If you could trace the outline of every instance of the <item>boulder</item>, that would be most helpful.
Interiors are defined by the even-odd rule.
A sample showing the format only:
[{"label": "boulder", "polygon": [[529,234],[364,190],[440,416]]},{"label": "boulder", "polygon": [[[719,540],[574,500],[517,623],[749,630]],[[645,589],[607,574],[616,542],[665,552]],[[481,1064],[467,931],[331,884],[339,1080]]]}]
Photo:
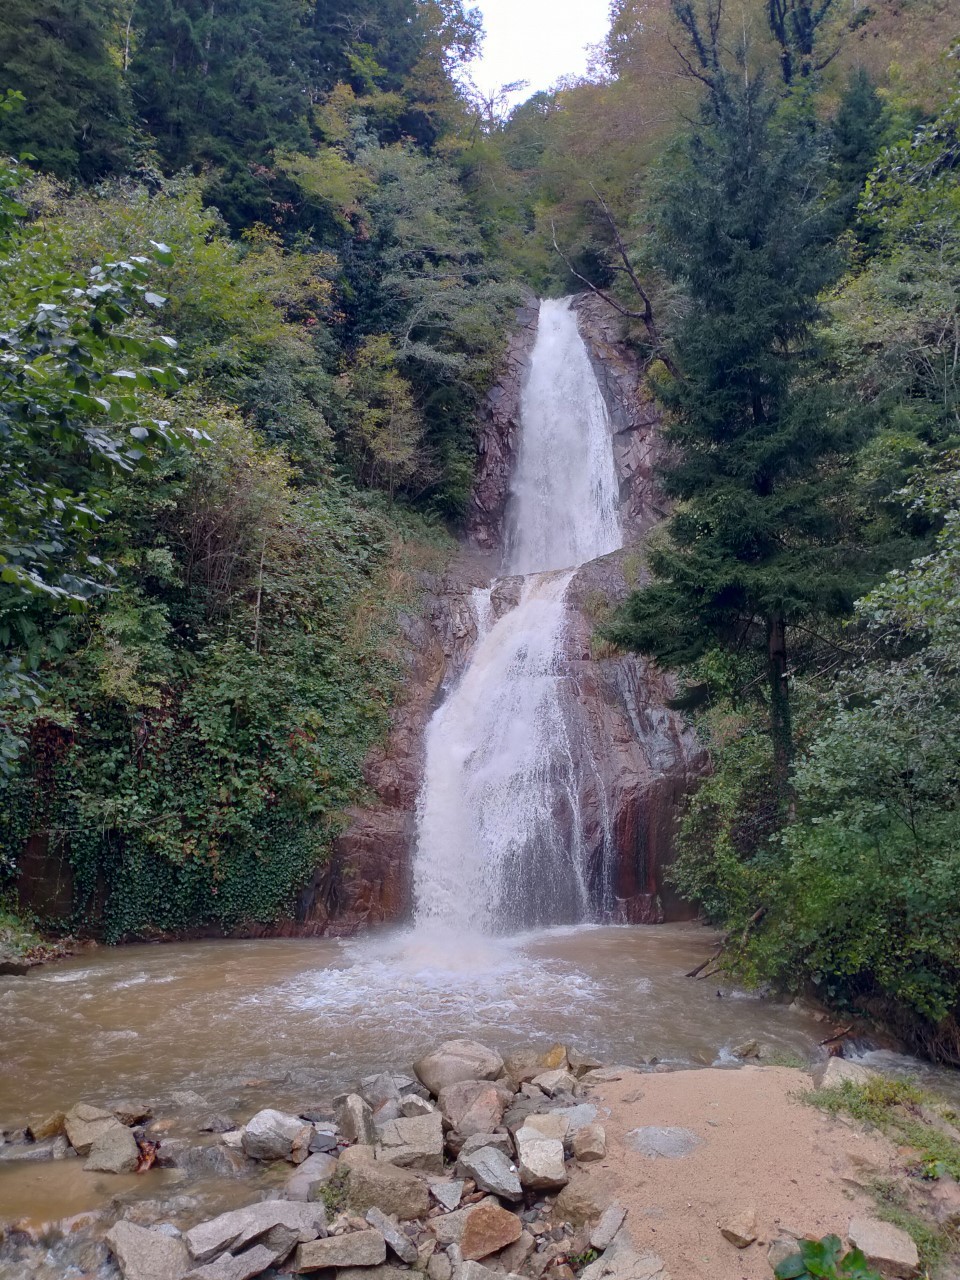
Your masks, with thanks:
[{"label": "boulder", "polygon": [[465,1184],[463,1180],[457,1180],[445,1178],[435,1178],[428,1181],[429,1189],[438,1204],[449,1211],[456,1210],[461,1201]]},{"label": "boulder", "polygon": [[584,1171],[576,1171],[561,1191],[555,1203],[556,1216],[577,1226],[592,1220],[599,1219],[611,1200],[611,1195],[601,1179]]},{"label": "boulder", "polygon": [[399,1109],[400,1099],[400,1093],[393,1076],[386,1072],[366,1077],[360,1082],[360,1094],[374,1112],[379,1111],[386,1103],[396,1103]]},{"label": "boulder", "polygon": [[503,1070],[504,1062],[499,1054],[480,1044],[466,1040],[453,1040],[443,1044],[414,1063],[414,1072],[426,1088],[436,1097],[445,1086],[466,1080],[495,1080]]},{"label": "boulder", "polygon": [[131,1130],[118,1122],[114,1127],[104,1128],[92,1144],[84,1167],[86,1171],[112,1173],[117,1174],[135,1172],[139,1163],[139,1148]]},{"label": "boulder", "polygon": [[739,1249],[745,1249],[757,1239],[759,1232],[755,1208],[749,1205],[718,1220],[718,1228],[725,1239]]},{"label": "boulder", "polygon": [[328,1154],[316,1153],[308,1157],[286,1180],[283,1190],[286,1198],[293,1201],[307,1202],[318,1198],[313,1190],[329,1182],[338,1169],[338,1161]]},{"label": "boulder", "polygon": [[515,1126],[518,1128],[526,1126],[537,1130],[545,1137],[557,1139],[564,1142],[568,1132],[568,1122],[566,1116],[558,1112],[553,1113],[532,1114],[525,1119],[522,1125]]},{"label": "boulder", "polygon": [[869,1264],[890,1280],[909,1280],[919,1274],[919,1259],[915,1243],[905,1231],[889,1223],[866,1217],[851,1218],[848,1229],[848,1237],[851,1245],[862,1250]]},{"label": "boulder", "polygon": [[306,1204],[282,1200],[266,1200],[224,1213],[213,1219],[197,1225],[185,1234],[184,1239],[191,1256],[199,1263],[209,1262],[227,1250],[238,1251],[280,1225],[297,1231],[297,1238],[302,1241],[310,1240],[326,1230],[326,1219],[324,1207],[318,1203]]},{"label": "boulder", "polygon": [[313,1127],[299,1117],[271,1109],[264,1109],[253,1116],[243,1129],[242,1148],[247,1156],[260,1160],[286,1160],[296,1164],[302,1163],[308,1156]]},{"label": "boulder", "polygon": [[360,1144],[347,1148],[340,1153],[338,1160],[339,1167],[345,1169],[352,1169],[361,1164],[368,1164],[374,1162],[376,1158],[376,1151],[374,1146]]},{"label": "boulder", "polygon": [[606,1157],[606,1142],[605,1131],[602,1126],[594,1124],[581,1127],[574,1133],[572,1142],[574,1155],[576,1159],[584,1163],[595,1161]]},{"label": "boulder", "polygon": [[299,1273],[314,1271],[327,1268],[372,1267],[386,1261],[386,1243],[381,1233],[373,1228],[324,1238],[301,1244],[296,1251],[293,1269]]},{"label": "boulder", "polygon": [[588,1072],[602,1069],[602,1064],[590,1055],[584,1054],[574,1048],[568,1047],[567,1052],[568,1068],[578,1080]]},{"label": "boulder", "polygon": [[400,1112],[403,1117],[410,1118],[427,1115],[436,1110],[432,1102],[414,1094],[404,1094],[400,1101]]},{"label": "boulder", "polygon": [[865,1085],[879,1074],[866,1067],[839,1057],[831,1056],[825,1062],[814,1067],[811,1074],[815,1087],[822,1089],[836,1087],[846,1082],[858,1085]]},{"label": "boulder", "polygon": [[426,1183],[408,1170],[385,1163],[368,1161],[356,1164],[349,1168],[347,1187],[348,1202],[354,1208],[364,1211],[375,1206],[402,1221],[426,1217],[431,1207],[430,1195]]},{"label": "boulder", "polygon": [[62,1135],[37,1142],[17,1142],[0,1145],[0,1163],[17,1162],[37,1162],[63,1158],[69,1154],[70,1148],[65,1137]]},{"label": "boulder", "polygon": [[440,1246],[459,1245],[470,1215],[485,1206],[499,1207],[497,1200],[492,1197],[488,1197],[477,1204],[428,1220],[427,1229],[432,1232]]},{"label": "boulder", "polygon": [[547,1138],[536,1129],[525,1126],[516,1131],[515,1137],[520,1180],[523,1187],[536,1190],[548,1190],[560,1188],[566,1185],[568,1178],[564,1163],[563,1143],[559,1139]]},{"label": "boulder", "polygon": [[337,1100],[337,1122],[340,1133],[348,1142],[364,1145],[373,1145],[376,1141],[376,1128],[373,1116],[373,1111],[369,1104],[358,1094],[348,1094]]},{"label": "boulder", "polygon": [[624,1222],[626,1215],[626,1210],[622,1205],[615,1203],[610,1205],[604,1210],[589,1236],[590,1247],[602,1253],[610,1246]]},{"label": "boulder", "polygon": [[124,1099],[119,1101],[114,1101],[110,1106],[111,1111],[121,1124],[128,1126],[133,1126],[141,1124],[151,1119],[153,1114],[150,1106],[141,1100]]},{"label": "boulder", "polygon": [[249,1280],[260,1275],[277,1261],[282,1255],[275,1249],[263,1244],[258,1244],[238,1255],[225,1254],[212,1262],[195,1268],[188,1273],[184,1280]]},{"label": "boulder", "polygon": [[511,1053],[505,1057],[504,1062],[503,1075],[516,1092],[523,1083],[531,1081],[546,1069],[546,1065],[542,1059],[542,1054],[534,1050],[527,1049]]},{"label": "boulder", "polygon": [[182,1240],[159,1231],[144,1228],[122,1220],[114,1225],[105,1237],[107,1245],[115,1257],[124,1280],[182,1280],[189,1268],[190,1262],[187,1249]]},{"label": "boulder", "polygon": [[516,1241],[500,1252],[496,1260],[498,1267],[502,1267],[507,1273],[516,1273],[521,1271],[528,1258],[534,1253],[536,1246],[536,1237],[528,1230],[524,1229]]},{"label": "boulder", "polygon": [[406,1168],[415,1168],[437,1173],[443,1173],[444,1136],[441,1113],[435,1112],[425,1116],[395,1119],[377,1127],[377,1144],[376,1159]]},{"label": "boulder", "polygon": [[61,1110],[30,1121],[28,1126],[29,1132],[33,1139],[38,1142],[48,1138],[53,1138],[59,1136],[65,1132],[65,1115]]},{"label": "boulder", "polygon": [[468,1216],[459,1244],[465,1262],[481,1259],[506,1247],[519,1239],[523,1228],[519,1217],[496,1204],[486,1202],[478,1205]]},{"label": "boulder", "polygon": [[462,1154],[458,1160],[457,1171],[471,1177],[480,1189],[507,1200],[520,1201],[523,1197],[523,1192],[515,1164],[501,1150],[487,1146],[466,1155]]},{"label": "boulder", "polygon": [[567,1123],[568,1135],[583,1127],[596,1121],[598,1113],[597,1105],[590,1103],[580,1103],[573,1106],[554,1108],[549,1114],[564,1118]]},{"label": "boulder", "polygon": [[546,1072],[535,1077],[532,1083],[552,1098],[558,1094],[572,1094],[576,1087],[576,1078],[568,1071],[562,1068]]},{"label": "boulder", "polygon": [[418,1249],[413,1240],[404,1232],[395,1219],[390,1217],[377,1207],[372,1207],[366,1213],[366,1221],[383,1236],[389,1249],[404,1263],[413,1264],[418,1260]]},{"label": "boulder", "polygon": [[480,1133],[471,1135],[464,1140],[459,1151],[460,1156],[468,1155],[485,1147],[494,1147],[512,1160],[514,1153],[514,1147],[510,1135],[506,1133]]},{"label": "boulder", "polygon": [[64,1115],[64,1128],[69,1141],[80,1156],[88,1155],[97,1137],[110,1128],[124,1128],[113,1113],[84,1103],[78,1103]]},{"label": "boulder", "polygon": [[220,1135],[234,1131],[236,1127],[235,1122],[230,1116],[220,1113],[211,1113],[200,1120],[197,1126],[198,1132],[208,1132]]},{"label": "boulder", "polygon": [[460,1081],[442,1088],[437,1101],[446,1124],[465,1138],[474,1134],[491,1132],[500,1126],[505,1109],[513,1100],[513,1092],[491,1081]]}]

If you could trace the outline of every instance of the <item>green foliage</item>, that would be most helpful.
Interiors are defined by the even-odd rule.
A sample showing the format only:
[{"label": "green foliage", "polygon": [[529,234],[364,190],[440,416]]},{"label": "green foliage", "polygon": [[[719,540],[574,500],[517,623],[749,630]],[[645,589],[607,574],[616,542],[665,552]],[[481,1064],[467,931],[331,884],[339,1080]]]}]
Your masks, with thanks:
[{"label": "green foliage", "polygon": [[798,1252],[779,1263],[773,1272],[777,1280],[814,1280],[819,1277],[828,1280],[880,1280],[879,1274],[868,1266],[866,1258],[859,1249],[844,1252],[840,1238],[830,1235],[819,1241],[804,1240],[799,1243]]},{"label": "green foliage", "polygon": [[880,1280],[879,1273],[869,1267],[866,1258],[858,1248],[845,1253],[839,1237],[829,1235],[818,1241],[804,1240],[799,1242],[798,1252],[779,1263],[773,1272],[777,1280],[869,1280]]}]

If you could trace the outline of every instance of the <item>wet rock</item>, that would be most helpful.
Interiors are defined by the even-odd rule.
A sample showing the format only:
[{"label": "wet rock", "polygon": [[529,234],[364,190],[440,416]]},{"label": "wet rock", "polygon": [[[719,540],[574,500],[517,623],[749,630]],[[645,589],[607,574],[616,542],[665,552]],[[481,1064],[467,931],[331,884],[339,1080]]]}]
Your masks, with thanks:
[{"label": "wet rock", "polygon": [[444,1087],[462,1081],[495,1080],[503,1070],[504,1064],[499,1054],[480,1044],[466,1040],[452,1040],[443,1044],[437,1049],[418,1060],[414,1065],[414,1071],[425,1087],[436,1097]]},{"label": "wet rock", "polygon": [[400,1099],[400,1093],[393,1076],[389,1073],[384,1072],[366,1077],[360,1083],[360,1094],[375,1113],[387,1103],[396,1103],[399,1109]]},{"label": "wet rock", "polygon": [[584,1163],[603,1159],[606,1155],[606,1140],[605,1131],[602,1126],[593,1124],[581,1127],[574,1133],[572,1142],[574,1157]]},{"label": "wet rock", "polygon": [[835,1087],[847,1082],[857,1085],[863,1085],[876,1078],[878,1073],[866,1067],[839,1057],[829,1057],[826,1062],[813,1068],[811,1075],[815,1087],[823,1089]]},{"label": "wet rock", "polygon": [[916,1245],[907,1233],[894,1225],[867,1217],[857,1217],[850,1220],[847,1234],[851,1245],[862,1250],[869,1264],[890,1280],[909,1280],[919,1274],[919,1261]]},{"label": "wet rock", "polygon": [[188,1252],[182,1240],[123,1221],[116,1223],[106,1235],[106,1243],[116,1259],[124,1280],[183,1280],[190,1264]]},{"label": "wet rock", "polygon": [[25,976],[32,966],[29,961],[8,950],[0,949],[0,976]]},{"label": "wet rock", "polygon": [[479,1189],[505,1199],[517,1201],[522,1200],[523,1192],[516,1166],[503,1152],[493,1147],[487,1146],[466,1155],[461,1153],[456,1170],[465,1174],[473,1179]]},{"label": "wet rock", "polygon": [[650,1158],[681,1158],[688,1155],[704,1141],[690,1130],[685,1128],[668,1126],[646,1126],[631,1130],[627,1133],[625,1141],[632,1149]]},{"label": "wet rock", "polygon": [[62,1158],[67,1155],[69,1150],[66,1138],[61,1135],[36,1142],[26,1142],[10,1143],[0,1147],[0,1163],[14,1162],[19,1163],[25,1162],[34,1163]]},{"label": "wet rock", "polygon": [[430,1195],[426,1183],[409,1170],[381,1162],[367,1161],[349,1167],[347,1186],[348,1201],[354,1208],[364,1211],[375,1206],[402,1221],[425,1217],[431,1209]]},{"label": "wet rock", "polygon": [[405,1168],[417,1168],[428,1172],[443,1173],[444,1139],[441,1114],[436,1112],[426,1116],[390,1120],[377,1128],[377,1159]]},{"label": "wet rock", "polygon": [[750,1206],[728,1215],[718,1221],[718,1228],[725,1239],[739,1249],[745,1249],[756,1240],[759,1232],[755,1208]]},{"label": "wet rock", "polygon": [[514,1214],[494,1203],[485,1202],[479,1205],[468,1215],[463,1233],[458,1243],[465,1261],[478,1260],[497,1252],[518,1240],[523,1229],[520,1219]]},{"label": "wet rock", "polygon": [[231,1117],[223,1114],[212,1114],[202,1118],[197,1127],[199,1132],[209,1132],[219,1134],[223,1134],[234,1131],[236,1126]]},{"label": "wet rock", "polygon": [[456,1210],[461,1201],[465,1184],[463,1180],[459,1180],[443,1178],[428,1179],[429,1190],[439,1205],[450,1211]]},{"label": "wet rock", "polygon": [[576,1079],[566,1069],[556,1069],[544,1073],[535,1077],[532,1083],[549,1096],[553,1097],[559,1094],[572,1094],[576,1088]]},{"label": "wet rock", "polygon": [[300,1241],[309,1240],[326,1230],[326,1214],[321,1204],[304,1204],[283,1200],[267,1200],[222,1214],[191,1229],[183,1238],[191,1255],[197,1263],[206,1263],[226,1251],[238,1251],[280,1225],[295,1230]]},{"label": "wet rock", "polygon": [[258,1244],[238,1255],[225,1254],[221,1258],[192,1270],[186,1275],[185,1280],[249,1280],[260,1275],[275,1263],[283,1255],[270,1246]]},{"label": "wet rock", "polygon": [[573,1048],[568,1047],[567,1052],[568,1065],[572,1074],[578,1079],[588,1072],[602,1069],[602,1064],[590,1055],[584,1054]]},{"label": "wet rock", "polygon": [[93,1142],[83,1169],[88,1171],[119,1174],[134,1172],[139,1164],[139,1149],[131,1130],[117,1123],[116,1127],[104,1129]]},{"label": "wet rock", "polygon": [[760,1047],[757,1040],[751,1039],[733,1048],[732,1052],[735,1057],[741,1060],[756,1059],[760,1058]]},{"label": "wet rock", "polygon": [[418,1260],[418,1249],[409,1236],[401,1229],[396,1220],[390,1217],[377,1207],[373,1207],[366,1212],[366,1221],[383,1236],[389,1249],[391,1249],[402,1262],[413,1264]]},{"label": "wet rock", "polygon": [[299,1117],[268,1108],[255,1114],[244,1128],[242,1139],[242,1150],[251,1158],[261,1160],[286,1160],[296,1164],[302,1163],[308,1156],[313,1127]]},{"label": "wet rock", "polygon": [[144,1123],[152,1118],[152,1111],[148,1104],[140,1100],[123,1099],[119,1101],[115,1101],[110,1104],[110,1110],[121,1124],[130,1127]]},{"label": "wet rock", "polygon": [[491,1132],[500,1125],[504,1111],[514,1098],[512,1092],[490,1081],[461,1081],[444,1087],[440,1092],[438,1102],[442,1115],[447,1124],[465,1138],[474,1134]]},{"label": "wet rock", "polygon": [[590,1247],[600,1252],[605,1251],[612,1243],[624,1222],[626,1215],[626,1210],[622,1205],[614,1203],[608,1206],[601,1215],[599,1220],[591,1232],[589,1238]]},{"label": "wet rock", "polygon": [[224,1133],[220,1135],[222,1143],[227,1147],[234,1150],[242,1150],[242,1146],[243,1128],[236,1128]]},{"label": "wet rock", "polygon": [[338,1170],[338,1161],[328,1154],[316,1153],[308,1157],[302,1164],[297,1167],[284,1184],[284,1194],[287,1199],[300,1202],[309,1202],[317,1199],[316,1191],[328,1182]]},{"label": "wet rock", "polygon": [[88,1155],[96,1138],[110,1128],[124,1128],[111,1112],[79,1102],[64,1116],[64,1127],[69,1141],[80,1156]]},{"label": "wet rock", "polygon": [[293,1270],[299,1273],[314,1271],[326,1268],[369,1267],[383,1263],[386,1259],[386,1242],[378,1230],[368,1229],[312,1241],[300,1245],[296,1251]]},{"label": "wet rock", "polygon": [[339,1145],[338,1137],[335,1131],[315,1128],[309,1144],[309,1150],[311,1154],[323,1153],[328,1154],[335,1153]]},{"label": "wet rock", "polygon": [[65,1114],[61,1111],[57,1111],[31,1121],[28,1126],[29,1132],[35,1142],[59,1136],[65,1133]]},{"label": "wet rock", "polygon": [[339,1130],[348,1142],[370,1146],[377,1142],[377,1132],[372,1107],[359,1095],[350,1093],[337,1101],[337,1119]]},{"label": "wet rock", "polygon": [[187,1111],[208,1109],[209,1105],[206,1099],[193,1090],[179,1090],[171,1093],[171,1100],[174,1107],[179,1110]]},{"label": "wet rock", "polygon": [[515,1133],[520,1181],[525,1188],[548,1190],[560,1188],[566,1185],[568,1179],[564,1163],[563,1143],[559,1139],[548,1138],[535,1129],[524,1126]]}]

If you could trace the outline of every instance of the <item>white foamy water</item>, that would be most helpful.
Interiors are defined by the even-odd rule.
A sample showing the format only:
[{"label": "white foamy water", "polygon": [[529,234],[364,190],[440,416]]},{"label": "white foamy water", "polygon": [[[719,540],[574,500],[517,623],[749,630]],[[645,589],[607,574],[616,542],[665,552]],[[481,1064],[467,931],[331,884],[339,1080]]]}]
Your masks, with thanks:
[{"label": "white foamy water", "polygon": [[413,866],[417,929],[494,933],[587,919],[591,914],[579,802],[582,761],[564,709],[562,660],[567,618],[564,596],[576,567],[623,545],[608,413],[569,299],[543,301],[522,404],[519,453],[511,494],[507,574],[526,576],[517,606],[493,622],[490,591],[473,593],[478,639],[467,669],[432,719],[427,731],[424,781],[418,803],[418,840]]}]

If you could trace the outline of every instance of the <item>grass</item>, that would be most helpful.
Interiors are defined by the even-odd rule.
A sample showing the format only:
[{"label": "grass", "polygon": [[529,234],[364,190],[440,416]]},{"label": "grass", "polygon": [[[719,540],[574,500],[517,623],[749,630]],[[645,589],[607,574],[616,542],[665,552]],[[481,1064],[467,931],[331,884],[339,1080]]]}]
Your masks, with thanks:
[{"label": "grass", "polygon": [[14,912],[8,904],[0,903],[0,954],[8,958],[39,962],[61,957],[69,953],[69,948],[65,943],[51,942],[45,939],[38,933],[29,920]]}]

